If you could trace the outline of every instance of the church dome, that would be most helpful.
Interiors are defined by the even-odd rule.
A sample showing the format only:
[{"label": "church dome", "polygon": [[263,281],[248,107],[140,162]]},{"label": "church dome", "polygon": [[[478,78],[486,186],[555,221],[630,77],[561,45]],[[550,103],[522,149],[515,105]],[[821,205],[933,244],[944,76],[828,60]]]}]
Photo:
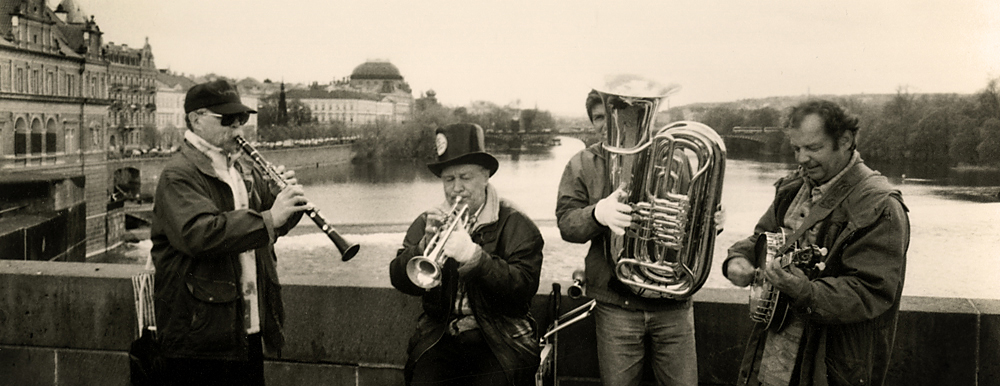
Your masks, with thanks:
[{"label": "church dome", "polygon": [[403,79],[397,67],[386,61],[369,61],[358,66],[354,69],[351,75],[351,80],[401,80]]}]

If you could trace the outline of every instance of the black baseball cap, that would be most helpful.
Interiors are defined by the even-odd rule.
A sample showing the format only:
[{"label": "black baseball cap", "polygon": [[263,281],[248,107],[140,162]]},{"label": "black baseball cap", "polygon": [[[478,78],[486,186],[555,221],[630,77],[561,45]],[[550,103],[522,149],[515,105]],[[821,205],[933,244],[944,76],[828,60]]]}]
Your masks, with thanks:
[{"label": "black baseball cap", "polygon": [[187,92],[184,105],[185,113],[189,113],[202,108],[206,108],[218,114],[256,113],[255,110],[241,103],[240,97],[236,88],[228,82],[224,80],[217,80],[211,82],[199,84],[192,87]]}]

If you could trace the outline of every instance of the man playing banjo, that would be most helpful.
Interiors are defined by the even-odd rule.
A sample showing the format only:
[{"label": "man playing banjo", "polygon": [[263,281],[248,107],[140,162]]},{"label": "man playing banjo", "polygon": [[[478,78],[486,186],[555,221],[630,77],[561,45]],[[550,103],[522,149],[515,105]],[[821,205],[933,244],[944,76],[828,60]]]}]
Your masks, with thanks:
[{"label": "man playing banjo", "polygon": [[[754,235],[733,244],[723,265],[723,274],[737,286],[747,286],[757,277],[780,292],[790,303],[788,321],[780,324],[757,323],[752,332],[740,369],[737,385],[884,385],[889,363],[903,285],[909,237],[909,219],[900,192],[892,187],[885,178],[865,165],[856,150],[859,121],[831,101],[808,101],[793,108],[784,129],[795,152],[798,170],[777,182],[775,200],[756,225]],[[771,233],[790,233],[785,242],[786,247],[794,243],[824,250],[814,279],[797,267],[770,262],[755,253],[757,239]]]}]

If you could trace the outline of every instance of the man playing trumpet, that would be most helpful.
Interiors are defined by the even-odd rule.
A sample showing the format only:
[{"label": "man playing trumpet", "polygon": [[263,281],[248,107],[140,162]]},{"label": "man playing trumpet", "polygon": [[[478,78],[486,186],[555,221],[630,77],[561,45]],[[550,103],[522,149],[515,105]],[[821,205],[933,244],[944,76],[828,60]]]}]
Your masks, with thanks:
[{"label": "man playing trumpet", "polygon": [[499,196],[488,180],[499,168],[498,160],[484,151],[484,131],[476,124],[453,124],[436,131],[437,162],[428,165],[429,169],[442,179],[446,202],[417,217],[409,228],[397,256],[389,265],[392,285],[403,293],[422,297],[424,311],[409,342],[405,376],[407,385],[530,385],[539,362],[539,345],[535,337],[535,324],[529,313],[530,303],[538,288],[542,257],[543,238],[533,221]]}]

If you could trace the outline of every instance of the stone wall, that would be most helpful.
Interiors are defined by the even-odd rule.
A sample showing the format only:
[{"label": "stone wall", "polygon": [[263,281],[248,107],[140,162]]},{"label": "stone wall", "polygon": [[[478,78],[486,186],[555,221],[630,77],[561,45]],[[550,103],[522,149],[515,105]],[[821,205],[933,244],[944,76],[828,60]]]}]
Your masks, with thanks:
[{"label": "stone wall", "polygon": [[[141,267],[129,265],[19,261],[0,261],[0,385],[129,385],[127,347],[137,333],[130,277],[140,272]],[[324,384],[377,385],[401,384],[406,342],[420,311],[417,299],[383,287],[337,287],[335,281],[285,283],[288,345],[281,358],[269,358],[264,365],[268,386]],[[1000,385],[1000,301],[992,300],[907,297],[903,301],[891,371],[891,385]],[[703,385],[724,385],[733,383],[750,324],[747,314],[745,289],[702,289],[695,297],[695,317],[700,380]],[[592,317],[561,331],[558,372],[564,385],[597,385],[596,358]],[[543,283],[532,310],[541,325],[552,319],[548,308],[550,283]],[[562,298],[562,313],[586,301]]]}]

